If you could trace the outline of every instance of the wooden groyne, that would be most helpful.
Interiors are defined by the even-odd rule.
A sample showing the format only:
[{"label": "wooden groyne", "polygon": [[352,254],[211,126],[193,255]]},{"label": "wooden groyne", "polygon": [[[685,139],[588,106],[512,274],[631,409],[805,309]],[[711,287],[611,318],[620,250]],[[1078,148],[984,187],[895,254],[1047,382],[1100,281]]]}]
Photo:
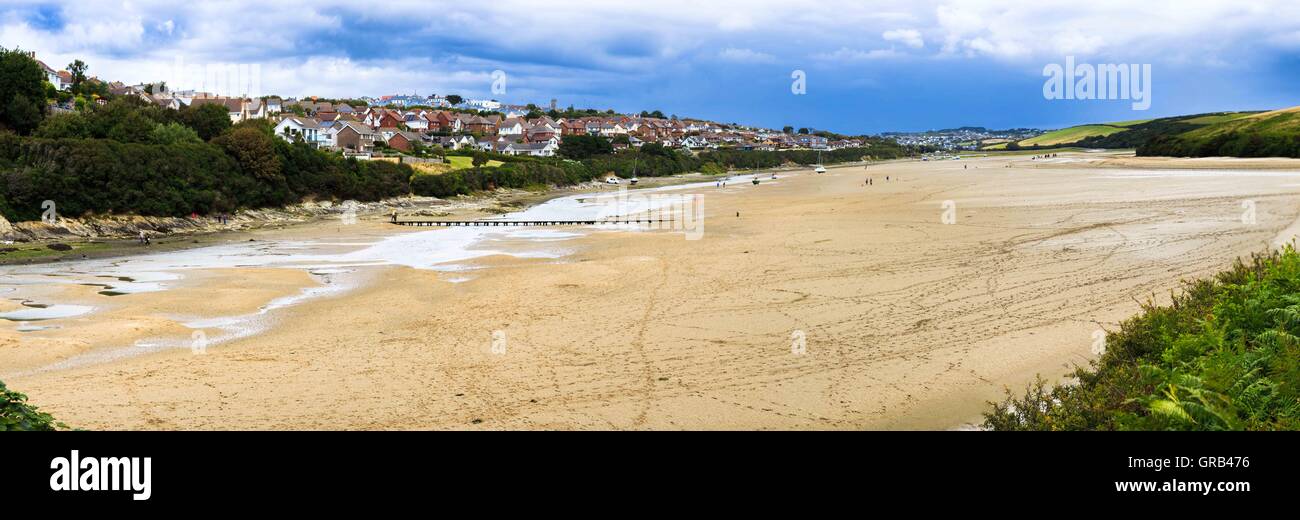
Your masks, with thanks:
[{"label": "wooden groyne", "polygon": [[674,221],[663,219],[632,219],[604,220],[468,220],[460,221],[438,220],[390,220],[391,224],[406,226],[427,227],[482,227],[505,226],[580,226],[610,224],[646,224],[669,223]]}]

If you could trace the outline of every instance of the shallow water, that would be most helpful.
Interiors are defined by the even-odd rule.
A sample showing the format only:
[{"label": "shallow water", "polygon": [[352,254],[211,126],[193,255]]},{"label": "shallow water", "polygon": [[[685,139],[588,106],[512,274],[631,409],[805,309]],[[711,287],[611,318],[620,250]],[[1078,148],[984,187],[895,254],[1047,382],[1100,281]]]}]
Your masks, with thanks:
[{"label": "shallow water", "polygon": [[[0,319],[15,321],[52,321],[87,316],[100,308],[87,302],[47,301],[50,286],[83,285],[103,288],[98,293],[105,296],[135,295],[166,291],[183,283],[196,270],[222,269],[246,267],[298,269],[307,271],[318,284],[303,289],[299,294],[272,300],[255,312],[241,315],[173,316],[176,321],[195,331],[191,337],[149,338],[124,347],[97,352],[69,359],[40,370],[60,369],[168,349],[205,347],[261,333],[273,325],[269,318],[275,311],[314,299],[340,295],[365,283],[373,266],[402,266],[453,273],[475,269],[464,263],[494,254],[525,258],[560,258],[572,252],[564,243],[596,229],[637,230],[644,227],[633,224],[605,224],[583,228],[543,229],[532,227],[460,227],[396,233],[377,239],[366,237],[331,237],[312,240],[257,240],[121,258],[84,260],[26,266],[0,267],[0,292],[31,307],[0,315]],[[685,185],[561,197],[518,212],[502,215],[498,220],[602,220],[665,211],[683,199],[661,193],[715,186],[713,181]],[[728,179],[728,189],[749,185],[749,176]],[[23,325],[23,331],[35,333],[60,327],[43,324],[39,326]],[[445,279],[450,283],[464,283],[474,277],[456,276]]]}]

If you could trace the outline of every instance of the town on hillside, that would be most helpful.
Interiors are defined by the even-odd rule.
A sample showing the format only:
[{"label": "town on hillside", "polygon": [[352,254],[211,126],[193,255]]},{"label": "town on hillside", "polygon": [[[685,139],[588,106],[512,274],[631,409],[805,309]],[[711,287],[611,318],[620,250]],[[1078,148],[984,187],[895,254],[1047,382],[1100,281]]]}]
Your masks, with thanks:
[{"label": "town on hillside", "polygon": [[[175,109],[213,104],[225,107],[233,124],[248,120],[269,120],[277,137],[364,160],[389,152],[410,152],[421,148],[468,149],[502,154],[553,157],[567,136],[603,136],[618,150],[650,143],[691,151],[723,149],[764,150],[802,149],[831,150],[869,146],[864,139],[790,127],[780,130],[665,116],[658,112],[630,115],[586,110],[576,117],[563,117],[574,110],[556,111],[556,101],[551,99],[549,111],[533,105],[508,105],[495,100],[465,99],[456,95],[394,95],[330,101],[321,98],[231,97],[191,90],[171,90],[163,83],[130,85],[88,78],[86,84],[99,84],[107,96],[92,96],[92,103],[105,104],[108,97],[136,97],[148,103]],[[73,82],[73,74],[65,70],[57,71],[36,59],[46,74],[48,83],[65,92]],[[62,96],[50,107],[53,112],[77,110],[85,100]]]}]

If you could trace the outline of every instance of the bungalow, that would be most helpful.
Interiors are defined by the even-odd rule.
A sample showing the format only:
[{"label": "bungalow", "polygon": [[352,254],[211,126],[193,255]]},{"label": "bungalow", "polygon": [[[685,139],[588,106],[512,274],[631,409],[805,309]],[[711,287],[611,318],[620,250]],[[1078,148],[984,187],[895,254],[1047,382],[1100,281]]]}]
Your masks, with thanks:
[{"label": "bungalow", "polygon": [[462,135],[456,136],[431,136],[429,139],[430,143],[441,146],[446,149],[453,150],[459,150],[468,147],[476,147],[476,141],[470,136]]},{"label": "bungalow", "polygon": [[544,157],[553,157],[558,149],[558,145],[553,142],[542,142],[538,143],[508,143],[501,152],[512,155],[526,155]]},{"label": "bungalow", "polygon": [[506,147],[514,143],[503,138],[498,137],[496,138],[488,138],[480,139],[475,142],[475,147],[483,151],[492,152],[505,153]]},{"label": "bungalow", "polygon": [[705,148],[709,146],[709,143],[699,136],[687,136],[679,141],[679,146],[684,148],[695,149]]}]

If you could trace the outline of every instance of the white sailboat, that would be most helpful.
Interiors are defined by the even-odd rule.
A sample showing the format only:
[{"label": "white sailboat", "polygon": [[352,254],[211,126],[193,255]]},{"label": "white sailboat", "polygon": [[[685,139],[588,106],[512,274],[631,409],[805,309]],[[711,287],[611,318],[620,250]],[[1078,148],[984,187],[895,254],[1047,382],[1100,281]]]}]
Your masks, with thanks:
[{"label": "white sailboat", "polygon": [[822,164],[821,156],[821,152],[819,149],[818,154],[818,160],[816,165],[814,169],[815,173],[821,174],[822,173],[826,173],[826,170]]}]

